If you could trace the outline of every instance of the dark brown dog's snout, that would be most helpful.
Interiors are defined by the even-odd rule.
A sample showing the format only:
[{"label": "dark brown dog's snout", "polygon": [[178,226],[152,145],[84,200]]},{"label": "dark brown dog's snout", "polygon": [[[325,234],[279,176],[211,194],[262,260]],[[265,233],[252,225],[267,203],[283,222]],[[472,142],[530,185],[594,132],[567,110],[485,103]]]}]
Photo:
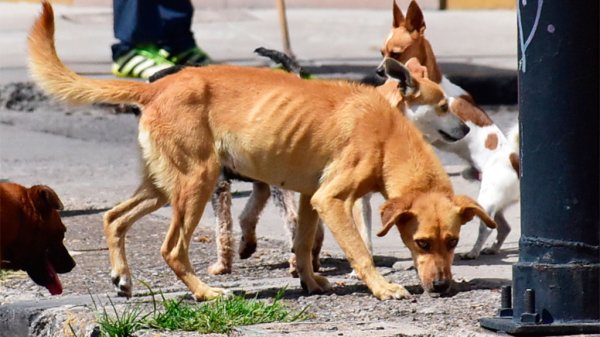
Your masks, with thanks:
[{"label": "dark brown dog's snout", "polygon": [[437,280],[433,281],[432,288],[433,291],[437,293],[442,293],[446,292],[449,288],[450,287],[450,283],[448,280],[444,279],[445,280]]}]

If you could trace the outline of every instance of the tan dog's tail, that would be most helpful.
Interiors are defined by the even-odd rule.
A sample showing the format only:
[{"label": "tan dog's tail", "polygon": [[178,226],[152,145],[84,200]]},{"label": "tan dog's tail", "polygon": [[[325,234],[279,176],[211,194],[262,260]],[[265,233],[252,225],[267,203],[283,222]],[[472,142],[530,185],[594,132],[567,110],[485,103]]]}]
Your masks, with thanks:
[{"label": "tan dog's tail", "polygon": [[132,81],[91,79],[83,77],[68,69],[57,56],[54,40],[54,16],[51,4],[46,1],[42,1],[42,12],[35,22],[28,39],[29,69],[36,83],[47,93],[61,100],[76,104],[89,104],[98,102],[113,103],[131,103],[144,104],[149,95],[145,94],[148,84]]}]

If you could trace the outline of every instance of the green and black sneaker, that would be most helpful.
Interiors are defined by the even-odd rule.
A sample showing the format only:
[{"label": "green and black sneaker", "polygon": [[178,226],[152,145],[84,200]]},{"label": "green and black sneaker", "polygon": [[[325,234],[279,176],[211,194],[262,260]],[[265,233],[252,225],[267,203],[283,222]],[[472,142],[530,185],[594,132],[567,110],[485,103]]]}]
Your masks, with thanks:
[{"label": "green and black sneaker", "polygon": [[167,59],[171,62],[178,65],[187,65],[204,66],[212,63],[212,61],[208,55],[208,54],[198,47],[194,47],[187,50],[176,55],[168,56]]},{"label": "green and black sneaker", "polygon": [[175,65],[175,63],[169,60],[169,53],[153,45],[140,45],[119,58],[112,66],[112,72],[115,76],[122,77],[127,77],[147,79],[155,73],[159,71]]}]

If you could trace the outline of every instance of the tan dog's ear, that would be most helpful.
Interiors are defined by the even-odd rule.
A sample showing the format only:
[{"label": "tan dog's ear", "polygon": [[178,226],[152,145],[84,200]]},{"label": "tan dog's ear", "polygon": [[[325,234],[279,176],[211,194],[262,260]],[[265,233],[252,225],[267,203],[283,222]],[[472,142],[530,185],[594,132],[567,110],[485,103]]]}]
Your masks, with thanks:
[{"label": "tan dog's ear", "polygon": [[386,57],[382,62],[383,67],[385,75],[389,78],[399,81],[398,87],[400,90],[403,97],[416,96],[419,91],[419,85],[417,81],[413,78],[408,68],[401,63],[391,58]]},{"label": "tan dog's ear", "polygon": [[41,211],[46,212],[51,209],[61,210],[65,207],[54,190],[47,186],[43,185],[35,185],[30,188],[29,191],[30,196],[37,208]]},{"label": "tan dog's ear", "polygon": [[392,0],[393,2],[393,28],[397,28],[404,23],[405,19],[404,15],[400,9],[396,2],[396,0]]},{"label": "tan dog's ear", "polygon": [[408,201],[408,198],[395,198],[387,201],[383,204],[380,210],[382,221],[383,226],[381,230],[377,233],[377,236],[381,237],[385,236],[394,225],[400,225],[409,221],[415,217],[415,215],[410,209],[412,200]]},{"label": "tan dog's ear", "polygon": [[462,219],[463,224],[469,222],[476,215],[490,228],[496,228],[497,226],[496,222],[487,214],[479,204],[469,197],[461,195],[453,196],[453,201],[460,209],[459,213]]},{"label": "tan dog's ear", "polygon": [[410,32],[417,31],[421,35],[423,35],[426,27],[423,14],[420,8],[417,3],[413,0],[411,2],[407,11],[406,20],[406,29]]},{"label": "tan dog's ear", "polygon": [[428,78],[428,74],[427,69],[426,67],[422,65],[416,57],[411,57],[405,64],[405,65],[409,70],[413,77],[418,78]]}]

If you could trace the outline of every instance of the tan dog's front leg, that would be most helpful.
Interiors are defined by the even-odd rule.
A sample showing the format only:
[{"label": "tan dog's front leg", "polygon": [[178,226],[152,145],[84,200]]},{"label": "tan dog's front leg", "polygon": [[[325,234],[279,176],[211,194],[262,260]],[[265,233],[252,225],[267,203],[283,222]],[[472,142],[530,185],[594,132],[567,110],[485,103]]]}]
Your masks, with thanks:
[{"label": "tan dog's front leg", "polygon": [[318,214],[313,208],[310,202],[310,196],[305,195],[301,195],[299,204],[298,225],[294,242],[294,251],[297,263],[296,266],[301,282],[302,287],[310,294],[319,293],[323,293],[330,290],[331,287],[326,278],[314,274],[312,263],[312,250],[317,228]]},{"label": "tan dog's front leg", "polygon": [[364,281],[375,296],[380,300],[409,298],[410,294],[402,285],[390,283],[376,270],[371,256],[367,247],[355,225],[352,218],[352,210],[355,200],[349,199],[344,201],[329,195],[336,195],[339,197],[338,193],[332,194],[328,194],[326,190],[320,190],[312,197],[312,204],[319,213],[320,216],[329,227],[336,240],[344,252],[352,267],[356,272],[359,278]]}]

